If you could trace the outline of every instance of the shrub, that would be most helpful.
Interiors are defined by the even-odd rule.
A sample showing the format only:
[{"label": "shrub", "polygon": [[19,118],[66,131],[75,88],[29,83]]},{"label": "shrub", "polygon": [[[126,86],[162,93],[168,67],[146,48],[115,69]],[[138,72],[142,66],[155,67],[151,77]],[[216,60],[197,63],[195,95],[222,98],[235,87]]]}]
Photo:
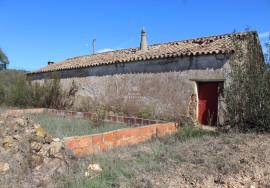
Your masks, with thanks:
[{"label": "shrub", "polygon": [[260,131],[258,132],[266,131],[270,132],[270,118],[269,114],[270,110],[270,70],[264,62],[261,50],[257,48],[257,45],[252,45],[257,42],[256,36],[255,38],[253,34],[250,34],[247,44],[247,53],[240,49],[242,44],[237,39],[234,43],[236,53],[232,57],[230,61],[231,71],[229,74],[229,78],[230,82],[225,89],[225,98],[227,106],[227,112],[228,122],[230,126],[244,132],[249,131]]},{"label": "shrub", "polygon": [[9,105],[13,106],[26,107],[31,106],[31,94],[29,97],[29,93],[28,91],[30,90],[29,86],[26,81],[22,79],[23,80],[17,80],[16,82],[11,88],[9,95],[7,95],[7,101]]},{"label": "shrub", "polygon": [[146,119],[154,119],[153,114],[153,110],[150,106],[146,106],[141,108],[140,108],[137,114],[138,117]]},{"label": "shrub", "polygon": [[95,107],[94,113],[91,118],[91,120],[93,123],[95,127],[99,127],[104,124],[104,122],[106,115],[106,110],[105,106],[101,105],[99,105]]},{"label": "shrub", "polygon": [[93,123],[95,127],[98,127],[104,124],[104,121],[106,117],[106,115],[108,111],[107,107],[101,102],[103,101],[96,99],[98,98],[92,97],[86,97],[81,100],[80,110],[88,112],[92,112],[93,113],[90,119]]},{"label": "shrub", "polygon": [[0,71],[0,81],[1,79],[0,88],[0,104],[4,104],[8,106],[27,107],[39,107],[52,108],[63,109],[71,107],[73,104],[75,95],[78,89],[74,82],[72,84],[69,90],[63,90],[60,86],[60,80],[56,78],[49,80],[45,80],[43,84],[29,81],[26,78],[25,72],[21,71],[10,70]]}]

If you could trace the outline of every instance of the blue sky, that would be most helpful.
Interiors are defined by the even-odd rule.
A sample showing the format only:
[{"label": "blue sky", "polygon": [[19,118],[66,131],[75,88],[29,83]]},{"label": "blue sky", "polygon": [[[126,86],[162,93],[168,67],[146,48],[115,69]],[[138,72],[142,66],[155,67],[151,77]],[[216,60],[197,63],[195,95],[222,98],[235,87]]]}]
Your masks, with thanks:
[{"label": "blue sky", "polygon": [[229,33],[235,30],[242,31],[248,26],[255,30],[260,34],[262,43],[266,42],[268,34],[270,30],[270,0],[155,0],[0,0],[0,15],[1,19],[0,30],[0,46],[6,53],[10,60],[10,68],[30,70],[34,70],[46,65],[48,61],[60,61],[70,57],[92,53],[91,42],[93,38],[96,38],[97,50],[116,49],[132,47],[137,47],[139,44],[140,30],[144,26],[147,32],[147,39],[150,44],[155,43],[186,39],[211,35]]}]

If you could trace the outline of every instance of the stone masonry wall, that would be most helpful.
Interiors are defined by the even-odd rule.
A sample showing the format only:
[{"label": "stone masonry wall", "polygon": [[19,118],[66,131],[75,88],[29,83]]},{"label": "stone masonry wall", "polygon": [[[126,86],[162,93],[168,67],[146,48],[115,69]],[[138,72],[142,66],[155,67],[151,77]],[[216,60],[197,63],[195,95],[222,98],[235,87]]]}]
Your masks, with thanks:
[{"label": "stone masonry wall", "polygon": [[[79,88],[73,110],[80,110],[86,104],[91,102],[85,100],[90,98],[93,101],[100,101],[104,104],[110,106],[126,106],[131,102],[130,106],[140,108],[144,106],[150,106],[155,116],[162,117],[166,117],[170,116],[176,112],[180,114],[189,116],[197,120],[197,88],[196,81],[213,81],[224,80],[226,76],[226,71],[228,68],[228,56],[222,55],[205,55],[203,56],[165,59],[140,62],[126,63],[93,67],[89,68],[57,72],[61,78],[61,84],[63,88],[69,88],[73,81]],[[49,78],[51,73],[44,73],[32,77],[38,82],[43,82],[42,78]]]}]

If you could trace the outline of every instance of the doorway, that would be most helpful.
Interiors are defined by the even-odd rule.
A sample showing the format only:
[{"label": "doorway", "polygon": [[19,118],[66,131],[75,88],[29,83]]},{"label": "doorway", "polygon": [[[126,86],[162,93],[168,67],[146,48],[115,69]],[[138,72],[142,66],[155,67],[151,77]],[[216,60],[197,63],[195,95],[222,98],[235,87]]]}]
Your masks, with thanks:
[{"label": "doorway", "polygon": [[198,97],[199,101],[198,106],[198,119],[201,124],[206,125],[210,125],[215,126],[217,123],[218,103],[218,90],[219,82],[197,82],[198,90]]}]

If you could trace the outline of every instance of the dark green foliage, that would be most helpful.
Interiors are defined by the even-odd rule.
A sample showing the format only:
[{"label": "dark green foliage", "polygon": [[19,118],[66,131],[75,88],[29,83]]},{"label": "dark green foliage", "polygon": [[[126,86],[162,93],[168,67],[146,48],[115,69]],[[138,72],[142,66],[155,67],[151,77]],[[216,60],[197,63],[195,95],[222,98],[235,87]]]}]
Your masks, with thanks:
[{"label": "dark green foliage", "polygon": [[11,87],[11,91],[7,97],[7,103],[9,104],[13,104],[14,106],[25,107],[31,106],[30,104],[30,100],[31,100],[28,92],[30,88],[25,80],[19,80]]},{"label": "dark green foliage", "polygon": [[4,70],[0,71],[0,100],[1,104],[7,105],[9,106],[13,104],[14,103],[21,103],[22,100],[26,100],[24,96],[23,96],[21,100],[20,97],[25,91],[25,89],[21,87],[23,87],[26,85],[25,80],[25,73],[24,71],[10,70]]},{"label": "dark green foliage", "polygon": [[9,62],[8,58],[2,50],[0,47],[0,62],[4,64],[4,65],[9,64]]},{"label": "dark green foliage", "polygon": [[264,63],[262,52],[260,48],[255,44],[258,42],[256,37],[250,33],[247,44],[247,52],[241,51],[241,45],[243,45],[240,40],[235,40],[235,54],[231,59],[230,63],[232,70],[229,76],[230,82],[228,86],[225,90],[226,94],[226,99],[228,115],[228,122],[232,127],[244,132],[249,131],[257,131],[261,132],[266,131],[270,131],[270,114],[269,116],[270,108],[270,75],[269,66]]}]

